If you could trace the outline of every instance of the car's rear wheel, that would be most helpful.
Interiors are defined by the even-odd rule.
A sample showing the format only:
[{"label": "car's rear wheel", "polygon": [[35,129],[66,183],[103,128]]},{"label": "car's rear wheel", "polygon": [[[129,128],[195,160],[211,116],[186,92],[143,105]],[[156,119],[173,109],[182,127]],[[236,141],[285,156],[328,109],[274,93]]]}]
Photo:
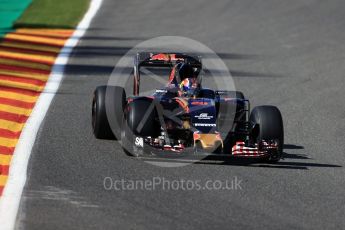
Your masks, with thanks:
[{"label": "car's rear wheel", "polygon": [[96,138],[101,139],[115,139],[120,136],[119,131],[120,130],[123,113],[123,109],[126,102],[126,95],[124,90],[122,87],[114,86],[98,86],[94,92],[92,104],[92,124],[93,132]]},{"label": "car's rear wheel", "polygon": [[284,133],[283,122],[281,114],[278,108],[274,106],[256,106],[252,111],[250,117],[250,123],[253,128],[251,137],[254,142],[258,143],[264,140],[269,141],[276,141],[278,145],[278,149],[274,152],[268,157],[265,159],[271,162],[278,162],[281,158],[283,150],[284,140]]}]

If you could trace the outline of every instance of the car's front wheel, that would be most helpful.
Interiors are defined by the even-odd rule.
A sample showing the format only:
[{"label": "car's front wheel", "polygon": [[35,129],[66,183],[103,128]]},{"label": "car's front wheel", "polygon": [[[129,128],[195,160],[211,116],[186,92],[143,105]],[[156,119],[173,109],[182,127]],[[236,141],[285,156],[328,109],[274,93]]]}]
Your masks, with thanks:
[{"label": "car's front wheel", "polygon": [[92,124],[93,132],[96,138],[101,139],[114,139],[120,135],[117,132],[120,130],[123,113],[123,109],[125,105],[126,97],[125,91],[122,87],[114,86],[98,86],[94,92],[92,103]]},{"label": "car's front wheel", "polygon": [[278,108],[274,106],[269,106],[258,106],[253,109],[250,116],[250,123],[253,127],[252,134],[252,138],[254,142],[259,143],[264,140],[269,141],[275,141],[278,145],[277,151],[272,153],[267,159],[268,161],[273,162],[278,162],[281,158],[283,150],[284,141],[284,137],[283,120],[280,112]]}]

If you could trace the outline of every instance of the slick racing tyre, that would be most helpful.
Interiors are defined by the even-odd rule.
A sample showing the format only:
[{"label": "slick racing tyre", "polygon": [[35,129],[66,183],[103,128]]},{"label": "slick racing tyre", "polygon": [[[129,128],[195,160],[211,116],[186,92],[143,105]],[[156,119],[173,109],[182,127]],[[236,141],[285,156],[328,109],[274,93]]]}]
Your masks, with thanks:
[{"label": "slick racing tyre", "polygon": [[266,160],[273,162],[278,162],[282,156],[284,141],[284,137],[283,122],[281,114],[278,108],[274,106],[256,106],[252,111],[250,117],[250,124],[253,128],[252,134],[252,138],[254,142],[258,143],[263,140],[273,140],[277,141],[278,145],[277,151],[269,156]]},{"label": "slick racing tyre", "polygon": [[[123,115],[123,109],[125,105],[126,101],[126,95],[124,90],[122,87],[114,86],[98,86],[94,92],[92,104],[92,124],[93,132],[96,138],[101,139],[115,139],[120,136],[120,132],[119,132]],[[113,117],[108,117],[108,115],[111,116]]]}]

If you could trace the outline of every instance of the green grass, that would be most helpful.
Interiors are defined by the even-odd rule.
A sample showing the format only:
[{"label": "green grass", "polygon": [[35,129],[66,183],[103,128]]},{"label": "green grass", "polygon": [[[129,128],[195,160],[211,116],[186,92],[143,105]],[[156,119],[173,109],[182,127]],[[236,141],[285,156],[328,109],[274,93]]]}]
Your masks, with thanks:
[{"label": "green grass", "polygon": [[75,28],[78,24],[81,19],[88,8],[90,0],[33,0],[31,4],[27,9],[21,16],[14,24],[14,28]]}]

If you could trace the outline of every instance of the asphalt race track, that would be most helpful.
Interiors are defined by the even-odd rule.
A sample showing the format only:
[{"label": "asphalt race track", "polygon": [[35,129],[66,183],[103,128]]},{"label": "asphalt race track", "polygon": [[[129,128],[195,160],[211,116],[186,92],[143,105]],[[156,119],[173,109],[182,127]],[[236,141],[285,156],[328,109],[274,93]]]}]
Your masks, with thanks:
[{"label": "asphalt race track", "polygon": [[[17,229],[247,229],[251,228],[272,229],[343,229],[345,225],[345,174],[344,135],[345,125],[344,81],[345,67],[345,18],[344,14],[345,2],[341,0],[322,1],[312,0],[280,1],[273,0],[247,1],[165,1],[145,0],[117,1],[105,0],[86,35],[75,49],[66,71],[66,76],[52,104],[38,135],[29,164],[27,181],[17,219]],[[208,161],[177,168],[158,167],[127,156],[117,142],[94,139],[91,127],[91,102],[93,90],[99,85],[106,84],[109,76],[118,59],[129,49],[141,41],[161,35],[185,36],[200,41],[218,53],[227,64],[235,81],[237,89],[243,91],[254,105],[269,104],[278,106],[282,112],[284,120],[285,138],[284,160],[276,164]],[[129,180],[151,180],[156,177],[168,180],[230,180],[236,177],[241,181],[241,190],[162,190],[107,191],[102,184],[105,177]]]}]

